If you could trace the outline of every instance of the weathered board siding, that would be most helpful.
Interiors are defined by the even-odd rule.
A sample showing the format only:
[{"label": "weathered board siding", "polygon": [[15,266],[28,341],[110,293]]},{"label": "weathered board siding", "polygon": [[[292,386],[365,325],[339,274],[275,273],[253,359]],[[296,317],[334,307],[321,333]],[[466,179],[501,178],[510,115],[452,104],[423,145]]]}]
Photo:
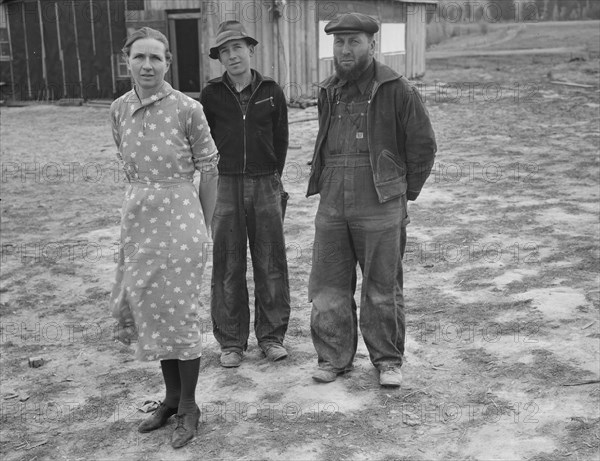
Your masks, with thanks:
[{"label": "weathered board siding", "polygon": [[145,0],[145,10],[157,10],[164,9],[173,10],[192,9],[196,9],[200,8],[201,3],[211,3],[206,1],[202,2],[201,0]]},{"label": "weathered board siding", "polygon": [[[405,23],[406,53],[377,53],[376,58],[412,79],[425,74],[425,6],[435,0],[421,0],[417,3],[406,0],[289,0],[282,2],[263,0],[145,0],[143,10],[125,11],[125,0],[5,0],[1,5],[4,16],[1,21],[9,31],[11,54],[9,62],[3,62],[1,78],[5,83],[3,90],[10,88],[16,99],[56,99],[64,97],[110,98],[127,90],[131,83],[116,58],[128,33],[142,26],[149,26],[162,31],[171,41],[175,61],[166,79],[177,82],[178,60],[186,59],[186,49],[199,54],[187,61],[187,73],[198,64],[197,82],[203,87],[208,80],[225,71],[219,62],[208,57],[209,49],[214,44],[217,27],[223,20],[238,19],[244,24],[248,33],[260,41],[252,65],[262,73],[273,78],[283,86],[289,99],[316,96],[318,82],[333,72],[332,58],[319,59],[319,21],[328,21],[345,12],[355,11],[371,15],[383,23]],[[198,48],[177,42],[174,30],[177,19],[198,19]]]},{"label": "weathered board siding", "polygon": [[8,40],[8,48],[9,56],[4,56],[0,58],[0,81],[2,84],[0,87],[0,101],[10,97],[15,94],[16,89],[13,68],[13,63],[11,57],[13,54],[10,35],[10,22],[9,24],[6,4],[0,4],[0,29],[2,29],[2,33],[5,34]]},{"label": "weathered board siding", "polygon": [[425,4],[420,4],[411,6],[416,9],[416,14],[412,14],[407,17],[406,30],[406,75],[410,78],[419,77],[425,75],[425,59],[426,37],[426,27],[424,10]]},{"label": "weathered board siding", "polygon": [[[330,20],[339,14],[350,12],[357,12],[369,15],[376,18],[381,23],[406,23],[405,33],[406,53],[381,54],[380,46],[376,53],[376,58],[388,65],[398,72],[410,78],[421,77],[425,72],[425,48],[426,42],[425,3],[417,3],[379,0],[370,2],[363,1],[329,0],[320,5],[318,14],[320,22]],[[320,79],[333,72],[333,58],[321,58],[319,65],[319,73]],[[428,0],[429,4],[434,3]]]},{"label": "weathered board siding", "polygon": [[117,53],[125,36],[125,16],[124,3],[114,0],[16,0],[3,3],[10,40],[12,72],[11,99],[53,100],[64,98],[112,98],[120,92],[115,77],[113,56]]},{"label": "weathered board siding", "polygon": [[314,3],[300,0],[289,0],[282,11],[284,16],[278,17],[274,14],[270,3],[260,0],[205,2],[190,0],[146,0],[145,11],[131,11],[126,14],[128,31],[146,25],[160,30],[169,37],[169,19],[179,11],[184,11],[190,14],[199,13],[201,62],[201,81],[205,82],[225,71],[219,62],[208,57],[209,49],[214,45],[218,26],[222,21],[232,19],[240,20],[244,25],[248,33],[259,41],[253,61],[253,66],[262,74],[272,77],[282,85],[290,98],[311,94],[313,83],[318,80],[318,53],[315,23]]},{"label": "weathered board siding", "polygon": [[248,33],[259,41],[253,61],[253,66],[262,73],[273,78],[283,86],[289,98],[312,97],[316,95],[316,85],[320,80],[333,72],[333,63],[331,58],[318,59],[319,33],[317,29],[319,22],[333,19],[340,14],[353,11],[371,15],[381,22],[406,23],[406,54],[398,53],[384,55],[378,52],[375,57],[410,78],[423,75],[425,71],[425,28],[424,17],[418,9],[423,8],[425,4],[383,0],[372,1],[350,0],[288,0],[280,9],[281,17],[274,14],[272,2],[261,0],[229,0],[211,1],[189,0],[145,0],[145,10],[127,12],[127,29],[148,25],[162,31],[169,37],[169,17],[179,11],[200,14],[201,81],[205,82],[225,71],[219,62],[208,58],[209,49],[214,43],[217,26],[224,20],[236,19],[243,23]]}]

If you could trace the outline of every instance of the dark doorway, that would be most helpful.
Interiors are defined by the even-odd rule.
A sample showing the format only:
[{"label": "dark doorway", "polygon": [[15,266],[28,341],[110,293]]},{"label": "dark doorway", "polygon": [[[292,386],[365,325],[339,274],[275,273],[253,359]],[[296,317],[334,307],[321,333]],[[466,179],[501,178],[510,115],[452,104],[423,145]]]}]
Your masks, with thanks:
[{"label": "dark doorway", "polygon": [[186,93],[196,93],[200,92],[200,65],[198,19],[177,19],[175,22],[175,30],[177,47],[176,51],[177,55],[177,68],[179,90]]}]

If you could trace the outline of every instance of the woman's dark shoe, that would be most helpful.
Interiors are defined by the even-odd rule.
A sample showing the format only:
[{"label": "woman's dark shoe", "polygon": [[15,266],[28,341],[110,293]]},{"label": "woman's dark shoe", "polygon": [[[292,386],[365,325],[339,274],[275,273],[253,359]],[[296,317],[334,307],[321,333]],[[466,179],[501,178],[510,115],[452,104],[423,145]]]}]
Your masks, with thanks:
[{"label": "woman's dark shoe", "polygon": [[197,428],[201,412],[199,408],[196,405],[196,409],[193,413],[183,414],[176,414],[177,425],[175,431],[173,432],[171,444],[173,448],[181,448],[193,439]]},{"label": "woman's dark shoe", "polygon": [[144,433],[152,431],[157,429],[165,425],[170,417],[177,414],[177,408],[171,408],[167,407],[164,403],[161,403],[157,409],[153,412],[151,416],[146,419],[138,426],[138,430],[140,433]]}]

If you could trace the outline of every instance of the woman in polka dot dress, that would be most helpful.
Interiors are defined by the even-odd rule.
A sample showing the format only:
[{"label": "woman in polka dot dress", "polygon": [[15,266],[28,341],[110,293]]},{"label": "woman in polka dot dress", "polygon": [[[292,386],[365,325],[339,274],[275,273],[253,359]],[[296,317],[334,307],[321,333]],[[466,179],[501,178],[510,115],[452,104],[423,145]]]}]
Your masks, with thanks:
[{"label": "woman in polka dot dress", "polygon": [[[123,51],[135,83],[134,89],[114,101],[111,107],[113,135],[129,181],[122,209],[120,258],[111,299],[112,310],[120,325],[119,338],[127,344],[133,339],[129,333],[137,333],[137,358],[141,360],[160,360],[167,395],[157,410],[139,426],[139,432],[149,432],[165,425],[170,416],[176,415],[178,421],[170,443],[176,448],[185,445],[194,435],[200,414],[195,398],[201,352],[201,335],[198,318],[200,282],[209,248],[209,228],[215,205],[218,155],[200,104],[172,87],[163,79],[172,59],[167,38],[158,31],[145,27],[134,32],[127,40]],[[199,195],[192,182],[195,169],[201,172]]]}]

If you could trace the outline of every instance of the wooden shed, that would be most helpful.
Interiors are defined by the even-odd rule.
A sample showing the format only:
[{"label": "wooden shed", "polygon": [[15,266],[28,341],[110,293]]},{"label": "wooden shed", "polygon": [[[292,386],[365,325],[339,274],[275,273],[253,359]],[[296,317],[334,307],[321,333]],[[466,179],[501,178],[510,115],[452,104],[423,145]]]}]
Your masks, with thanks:
[{"label": "wooden shed", "polygon": [[115,70],[119,58],[119,51],[126,37],[125,18],[126,2],[111,0],[2,0],[0,8],[0,79],[4,98],[27,100],[54,100],[63,98],[108,99],[130,87],[128,78],[118,86]]},{"label": "wooden shed", "polygon": [[208,58],[209,49],[214,43],[216,29],[222,21],[234,19],[243,23],[248,33],[259,41],[253,64],[260,72],[273,78],[283,86],[289,99],[316,97],[316,84],[333,72],[332,37],[324,34],[323,25],[343,13],[353,11],[371,15],[381,23],[381,30],[377,35],[378,51],[375,57],[409,78],[421,77],[425,72],[426,14],[436,8],[436,0],[119,0],[0,0],[0,56],[2,67],[0,80],[11,86],[16,99],[57,99],[62,97],[113,98],[131,87],[126,65],[118,54],[128,33],[140,27],[149,26],[160,30],[169,38],[174,60],[167,76],[175,88],[197,98],[205,82],[223,72],[220,62]]},{"label": "wooden shed", "polygon": [[371,15],[382,24],[378,38],[379,50],[376,57],[409,78],[421,77],[425,72],[426,14],[436,7],[437,0],[231,0],[211,1],[185,0],[145,0],[143,9],[127,12],[127,27],[129,31],[145,25],[157,28],[169,37],[174,56],[171,74],[173,86],[193,96],[198,95],[203,83],[224,71],[220,63],[208,58],[209,49],[214,42],[216,28],[222,21],[234,19],[243,23],[248,33],[259,41],[253,64],[261,73],[271,76],[283,86],[290,99],[316,96],[316,84],[333,71],[330,39],[323,31],[324,25],[342,13],[353,11]]}]

